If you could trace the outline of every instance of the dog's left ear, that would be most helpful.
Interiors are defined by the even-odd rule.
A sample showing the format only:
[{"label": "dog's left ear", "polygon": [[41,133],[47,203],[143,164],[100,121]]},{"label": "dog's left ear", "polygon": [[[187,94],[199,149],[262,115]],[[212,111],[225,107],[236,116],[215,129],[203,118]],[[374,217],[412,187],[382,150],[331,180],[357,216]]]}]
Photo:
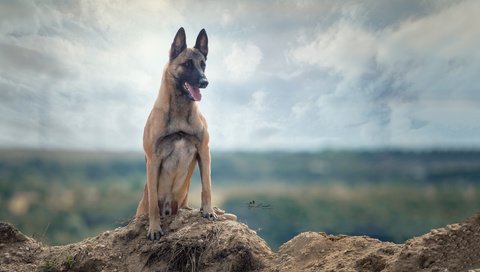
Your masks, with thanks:
[{"label": "dog's left ear", "polygon": [[204,56],[206,59],[208,52],[208,38],[205,29],[202,29],[198,35],[196,41],[194,48],[198,49]]}]

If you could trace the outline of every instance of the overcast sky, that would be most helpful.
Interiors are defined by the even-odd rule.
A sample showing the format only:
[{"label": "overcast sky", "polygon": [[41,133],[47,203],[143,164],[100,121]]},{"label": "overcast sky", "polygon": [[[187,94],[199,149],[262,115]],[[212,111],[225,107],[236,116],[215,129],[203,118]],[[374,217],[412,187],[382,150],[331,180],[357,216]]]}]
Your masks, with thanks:
[{"label": "overcast sky", "polygon": [[209,37],[209,56],[206,73],[211,84],[204,90],[200,107],[209,122],[212,150],[255,150],[394,147],[425,148],[480,147],[480,1],[404,1],[100,1],[27,1],[1,0],[0,8],[0,146],[46,148],[141,151],[144,124],[158,92],[162,72],[173,37],[180,26],[185,28],[189,47],[193,45],[199,31],[204,27]]}]

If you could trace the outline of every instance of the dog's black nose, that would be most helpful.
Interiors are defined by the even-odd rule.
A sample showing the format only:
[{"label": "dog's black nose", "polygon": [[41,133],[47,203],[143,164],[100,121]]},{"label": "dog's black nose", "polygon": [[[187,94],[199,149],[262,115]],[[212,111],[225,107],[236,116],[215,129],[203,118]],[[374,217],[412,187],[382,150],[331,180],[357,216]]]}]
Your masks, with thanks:
[{"label": "dog's black nose", "polygon": [[199,87],[201,88],[205,88],[207,87],[209,82],[208,81],[206,78],[201,78],[199,81]]}]

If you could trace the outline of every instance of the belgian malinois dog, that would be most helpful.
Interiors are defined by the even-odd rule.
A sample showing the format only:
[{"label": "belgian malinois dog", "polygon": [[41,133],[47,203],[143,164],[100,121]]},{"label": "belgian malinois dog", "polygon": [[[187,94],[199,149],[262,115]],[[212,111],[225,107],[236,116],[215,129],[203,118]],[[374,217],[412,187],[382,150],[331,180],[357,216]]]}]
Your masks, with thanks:
[{"label": "belgian malinois dog", "polygon": [[144,128],[143,144],[146,162],[147,178],[143,196],[137,208],[136,216],[148,213],[149,219],[148,238],[152,240],[160,239],[164,233],[161,228],[160,216],[166,216],[177,213],[178,209],[188,208],[188,192],[192,175],[197,161],[200,169],[202,187],[201,200],[201,212],[204,217],[214,221],[218,218],[211,205],[211,187],[209,137],[206,120],[199,110],[197,104],[202,98],[200,89],[207,87],[208,81],[205,75],[206,62],[208,51],[208,38],[204,28],[199,32],[194,48],[187,48],[185,31],[180,27],[171,46],[169,60],[164,70],[159,93]]}]

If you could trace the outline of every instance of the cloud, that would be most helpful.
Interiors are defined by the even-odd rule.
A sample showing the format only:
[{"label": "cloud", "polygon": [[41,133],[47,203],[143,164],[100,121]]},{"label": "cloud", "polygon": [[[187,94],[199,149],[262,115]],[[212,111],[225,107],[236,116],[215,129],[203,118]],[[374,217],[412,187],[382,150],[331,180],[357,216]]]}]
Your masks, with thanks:
[{"label": "cloud", "polygon": [[68,68],[63,65],[62,61],[56,58],[38,51],[14,45],[0,43],[0,61],[2,64],[4,69],[3,73],[7,73],[12,77],[18,76],[17,71],[22,70],[22,76],[35,77],[41,77],[45,76],[51,78],[66,77],[69,73]]},{"label": "cloud", "polygon": [[227,70],[226,76],[236,81],[245,81],[251,78],[256,71],[258,66],[262,59],[262,53],[259,47],[252,43],[248,42],[241,45],[237,43],[232,44],[230,53],[226,56],[224,60],[224,64]]},{"label": "cloud", "polygon": [[312,65],[316,65],[322,68],[331,70],[335,73],[339,73],[343,76],[349,78],[358,77],[366,71],[373,63],[377,45],[375,36],[362,27],[345,22],[341,22],[331,28],[325,33],[318,34],[313,41],[306,45],[295,49],[292,53],[294,60]]},{"label": "cloud", "polygon": [[[357,22],[349,20],[341,20],[331,26],[327,31],[316,34],[309,42],[290,51],[291,59],[301,65],[306,64],[317,67],[325,73],[336,76],[336,86],[332,94],[318,97],[318,117],[328,120],[332,115],[335,124],[328,125],[348,127],[358,123],[362,128],[361,136],[365,143],[406,144],[392,137],[393,133],[402,135],[412,130],[416,131],[427,130],[434,122],[440,127],[439,119],[447,109],[435,102],[424,105],[437,114],[423,117],[416,109],[422,101],[435,100],[445,104],[445,98],[456,100],[462,96],[471,96],[473,90],[478,90],[477,81],[473,73],[479,70],[480,60],[475,48],[480,41],[480,31],[473,27],[479,19],[476,15],[480,10],[480,4],[475,1],[465,1],[448,6],[427,16],[405,20],[392,26],[373,30]],[[306,110],[299,109],[300,102],[291,111],[297,116],[302,116]],[[406,109],[402,115],[396,114],[398,108]],[[460,126],[447,122],[447,126],[455,126],[464,131]],[[480,130],[479,126],[475,125],[475,129]]]},{"label": "cloud", "polygon": [[0,71],[0,145],[56,148],[141,150],[143,127],[158,90],[163,65],[168,61],[168,50],[178,27],[186,28],[188,45],[192,45],[199,30],[205,28],[209,36],[210,52],[206,72],[210,82],[199,105],[209,121],[212,146],[217,149],[273,148],[306,149],[329,147],[403,146],[479,144],[480,125],[472,116],[480,116],[479,78],[480,58],[477,47],[480,42],[479,23],[480,4],[476,1],[349,1],[338,3],[329,1],[271,2],[206,3],[182,1],[53,1],[0,1],[0,61],[3,65]]},{"label": "cloud", "polygon": [[263,111],[266,109],[266,105],[268,97],[268,93],[266,91],[260,90],[253,93],[251,102],[249,108],[252,108],[257,111]]},{"label": "cloud", "polygon": [[46,148],[55,147],[82,149],[139,149],[141,142],[142,127],[149,109],[156,95],[162,67],[166,61],[168,49],[159,50],[163,35],[158,35],[153,28],[138,28],[133,22],[143,25],[170,26],[172,16],[182,20],[182,16],[173,9],[167,12],[170,2],[144,2],[133,4],[117,2],[91,2],[85,1],[71,2],[41,3],[34,1],[5,2],[0,9],[5,16],[0,25],[0,61],[5,65],[0,74],[1,91],[9,95],[9,104],[0,104],[0,111],[9,114],[1,122],[6,131],[0,144],[4,146],[33,146]]},{"label": "cloud", "polygon": [[210,96],[205,103],[201,104],[202,109],[209,123],[209,127],[211,143],[212,148],[219,150],[239,149],[245,150],[254,149],[260,149],[279,148],[281,142],[277,142],[276,139],[281,136],[285,129],[284,122],[276,116],[275,112],[276,108],[271,102],[271,91],[262,89],[250,92],[249,98],[244,103],[227,101],[221,93],[217,96]]},{"label": "cloud", "polygon": [[476,1],[464,1],[429,16],[415,21],[408,21],[400,25],[399,29],[392,29],[385,32],[385,36],[378,54],[378,61],[391,71],[395,73],[401,73],[405,81],[413,88],[423,90],[427,93],[446,95],[461,92],[465,92],[469,89],[476,89],[475,71],[480,67],[480,56],[475,49],[480,42],[480,30],[473,26],[480,23],[480,19],[477,15],[480,10],[480,3]]},{"label": "cloud", "polygon": [[309,110],[311,110],[312,106],[312,103],[310,102],[304,101],[306,102],[299,102],[295,103],[292,107],[292,112],[296,120],[297,119],[303,119]]}]

